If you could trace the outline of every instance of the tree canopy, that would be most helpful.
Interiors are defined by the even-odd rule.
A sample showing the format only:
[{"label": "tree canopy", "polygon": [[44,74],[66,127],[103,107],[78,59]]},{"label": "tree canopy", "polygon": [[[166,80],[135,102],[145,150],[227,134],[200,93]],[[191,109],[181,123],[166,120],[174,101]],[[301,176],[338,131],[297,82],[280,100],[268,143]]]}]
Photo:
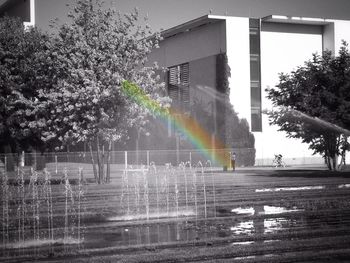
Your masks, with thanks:
[{"label": "tree canopy", "polygon": [[42,149],[44,146],[41,140],[40,135],[35,127],[26,124],[29,122],[37,121],[36,128],[44,124],[37,113],[37,109],[34,105],[38,97],[38,89],[43,83],[43,79],[39,77],[42,67],[43,54],[49,47],[49,37],[32,27],[25,29],[23,23],[20,19],[5,16],[0,19],[0,87],[0,143],[3,147],[2,151],[9,152],[14,152],[21,149],[25,150],[30,147]]},{"label": "tree canopy", "polygon": [[345,153],[349,146],[347,141],[348,133],[343,131],[349,130],[350,126],[350,55],[345,41],[339,52],[338,56],[334,56],[330,51],[325,51],[322,55],[314,54],[311,60],[307,61],[304,66],[300,66],[289,74],[285,73],[280,74],[279,81],[275,88],[267,89],[269,99],[273,102],[274,110],[268,113],[270,122],[279,126],[279,130],[287,132],[288,136],[294,138],[300,138],[304,142],[309,144],[309,148],[315,152],[323,155],[330,170],[331,169],[337,169],[338,163],[337,159],[340,154],[345,159]]},{"label": "tree canopy", "polygon": [[[148,25],[141,26],[137,9],[129,14],[120,14],[116,10],[103,6],[99,1],[87,0],[79,0],[69,14],[70,22],[62,25],[56,25],[57,31],[52,35],[45,35],[33,28],[25,31],[22,21],[5,18],[1,20],[0,43],[1,74],[0,81],[5,88],[1,90],[0,123],[0,133],[19,141],[32,135],[31,140],[33,144],[41,144],[47,147],[60,146],[85,142],[90,146],[95,176],[99,182],[106,181],[109,174],[109,153],[113,141],[121,140],[130,126],[144,124],[149,110],[131,99],[122,87],[123,82],[127,81],[136,85],[147,96],[161,105],[168,103],[163,91],[164,86],[156,72],[158,68],[156,64],[148,65],[147,56],[153,48],[157,48],[161,34],[152,32]],[[107,161],[107,172],[104,171],[105,157]],[[96,158],[97,159],[98,173],[95,167]],[[106,146],[108,155],[103,154]],[[97,157],[92,153],[97,150]]]}]

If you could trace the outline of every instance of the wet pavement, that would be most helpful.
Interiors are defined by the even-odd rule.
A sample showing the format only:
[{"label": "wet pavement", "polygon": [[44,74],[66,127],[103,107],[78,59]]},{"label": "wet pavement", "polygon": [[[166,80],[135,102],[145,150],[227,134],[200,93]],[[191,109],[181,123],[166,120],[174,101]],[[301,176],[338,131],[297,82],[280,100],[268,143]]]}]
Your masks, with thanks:
[{"label": "wet pavement", "polygon": [[[341,262],[350,256],[350,178],[341,176],[337,177],[299,177],[282,176],[278,177],[247,173],[206,173],[195,178],[188,176],[192,180],[192,184],[184,185],[184,176],[179,175],[174,181],[156,189],[150,184],[143,188],[133,189],[126,194],[118,182],[113,185],[86,185],[81,218],[81,238],[79,244],[65,242],[62,238],[62,228],[55,229],[56,242],[49,241],[51,256],[58,261],[68,259],[84,260],[85,256],[96,257],[96,261],[107,255],[116,260],[122,259],[127,262],[138,262],[135,258],[137,254],[146,262],[152,262],[156,256],[155,251],[160,254],[166,251],[170,254],[164,257],[171,261],[173,252],[184,251],[183,260],[187,262],[195,261],[230,262],[295,262]],[[7,262],[32,258],[33,252],[31,248],[19,252],[18,248],[8,246],[2,249],[2,261]],[[49,256],[47,245],[42,241],[35,260],[45,260]],[[59,207],[64,200],[60,200],[55,204]],[[73,215],[67,220],[78,220]],[[71,237],[77,235],[72,228]],[[198,181],[198,185],[193,185],[194,180]],[[78,249],[79,253],[72,253]]]}]

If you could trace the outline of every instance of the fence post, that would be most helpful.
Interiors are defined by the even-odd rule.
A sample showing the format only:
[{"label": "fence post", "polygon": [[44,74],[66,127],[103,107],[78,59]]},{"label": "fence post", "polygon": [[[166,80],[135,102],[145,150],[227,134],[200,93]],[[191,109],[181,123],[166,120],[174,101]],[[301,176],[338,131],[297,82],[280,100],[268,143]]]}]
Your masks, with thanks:
[{"label": "fence post", "polygon": [[189,155],[190,169],[192,166],[192,153],[190,150]]},{"label": "fence post", "polygon": [[127,170],[128,161],[127,158],[127,151],[124,152],[125,160],[125,170]]},{"label": "fence post", "polygon": [[35,150],[33,154],[34,154],[34,169],[37,170],[37,153]]},{"label": "fence post", "polygon": [[211,136],[211,143],[212,151],[211,153],[212,163],[214,163],[215,157],[215,146],[216,148],[215,141],[215,136],[214,132]]},{"label": "fence post", "polygon": [[176,153],[177,165],[179,165],[179,136],[177,133],[176,138]]},{"label": "fence post", "polygon": [[58,164],[57,159],[57,155],[55,155],[55,172],[57,176],[58,170]]},{"label": "fence post", "polygon": [[4,159],[4,171],[7,172],[7,157],[5,154]]},{"label": "fence post", "polygon": [[149,150],[147,150],[147,167],[149,167],[150,160],[149,159]]},{"label": "fence post", "polygon": [[20,165],[18,166],[23,167],[24,167],[25,163],[25,153],[23,150],[20,157]]}]

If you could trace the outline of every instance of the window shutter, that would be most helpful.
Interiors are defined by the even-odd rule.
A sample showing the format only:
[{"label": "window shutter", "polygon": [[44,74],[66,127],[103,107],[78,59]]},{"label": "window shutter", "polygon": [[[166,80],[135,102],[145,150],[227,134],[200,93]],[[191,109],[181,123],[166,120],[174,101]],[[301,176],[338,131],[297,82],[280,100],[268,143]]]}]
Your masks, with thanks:
[{"label": "window shutter", "polygon": [[189,65],[187,62],[186,64],[182,64],[181,67],[180,75],[181,77],[181,84],[185,86],[188,86],[189,84]]},{"label": "window shutter", "polygon": [[175,66],[169,68],[168,81],[168,94],[170,98],[171,98],[173,102],[173,106],[178,107],[185,112],[189,110],[190,101],[189,82],[189,63],[179,65]]}]

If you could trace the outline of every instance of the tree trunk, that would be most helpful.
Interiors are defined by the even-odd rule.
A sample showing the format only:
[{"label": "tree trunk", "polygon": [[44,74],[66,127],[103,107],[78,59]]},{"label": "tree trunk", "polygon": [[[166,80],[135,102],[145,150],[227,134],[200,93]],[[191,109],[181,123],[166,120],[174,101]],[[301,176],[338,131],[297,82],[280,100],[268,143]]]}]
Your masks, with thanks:
[{"label": "tree trunk", "polygon": [[99,141],[98,136],[96,140],[97,152],[97,157],[98,173],[98,184],[101,184],[102,174],[101,175],[102,170],[101,167],[101,154]]},{"label": "tree trunk", "polygon": [[336,154],[335,156],[331,157],[333,156],[329,156],[325,157],[327,158],[326,164],[327,162],[328,169],[332,171],[336,171],[340,169],[337,168],[339,168],[338,163],[338,157]]},{"label": "tree trunk", "polygon": [[108,145],[107,158],[107,166],[106,181],[107,182],[109,183],[110,181],[110,166],[111,152],[112,144],[112,140],[110,140]]},{"label": "tree trunk", "polygon": [[347,146],[348,142],[348,138],[344,135],[344,141],[343,139],[342,144],[341,148],[342,146],[341,156],[341,160],[338,168],[341,169],[341,167],[346,165],[346,152],[348,147]]},{"label": "tree trunk", "polygon": [[324,136],[325,148],[325,155],[327,162],[328,169],[333,171],[337,171],[338,169],[338,159],[339,141],[339,137],[336,135],[332,134],[328,134]]},{"label": "tree trunk", "polygon": [[105,173],[105,165],[104,167],[105,161],[105,149],[103,143],[102,145],[101,160],[101,182],[104,183],[105,183],[106,178]]},{"label": "tree trunk", "polygon": [[338,170],[338,155],[334,155],[336,156],[332,157],[333,166],[333,170],[336,171]]},{"label": "tree trunk", "polygon": [[89,148],[90,150],[91,158],[93,169],[94,177],[97,184],[98,182],[98,178],[97,171],[94,158],[93,153],[91,142],[89,142]]},{"label": "tree trunk", "polygon": [[330,157],[327,155],[324,156],[324,157],[326,165],[327,165],[329,171],[330,169],[331,171]]}]

